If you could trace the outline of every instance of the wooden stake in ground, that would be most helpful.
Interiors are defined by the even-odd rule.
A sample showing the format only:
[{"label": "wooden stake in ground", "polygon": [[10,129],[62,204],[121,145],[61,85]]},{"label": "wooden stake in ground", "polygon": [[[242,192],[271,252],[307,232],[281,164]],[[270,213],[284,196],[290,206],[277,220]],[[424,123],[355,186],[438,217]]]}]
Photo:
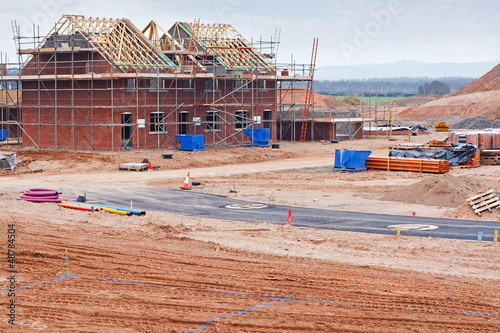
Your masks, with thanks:
[{"label": "wooden stake in ground", "polygon": [[67,270],[67,277],[69,277],[69,271],[68,256],[67,249],[65,249],[66,260]]}]

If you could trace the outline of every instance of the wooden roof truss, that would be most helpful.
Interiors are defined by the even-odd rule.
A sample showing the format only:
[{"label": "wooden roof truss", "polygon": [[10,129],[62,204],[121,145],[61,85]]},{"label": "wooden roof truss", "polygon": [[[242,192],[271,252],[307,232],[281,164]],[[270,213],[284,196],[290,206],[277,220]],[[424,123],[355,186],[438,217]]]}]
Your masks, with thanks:
[{"label": "wooden roof truss", "polygon": [[196,58],[195,54],[189,51],[184,42],[184,39],[179,37],[178,29],[174,34],[178,37],[175,38],[156,21],[152,20],[142,31],[156,47],[163,52],[172,53],[177,66],[182,66],[187,63],[196,64],[197,67],[203,67],[201,63]]},{"label": "wooden roof truss", "polygon": [[117,20],[113,19],[85,18],[79,15],[64,15],[39,45],[38,48],[43,48],[46,39],[54,34],[71,35],[79,32],[103,57],[123,71],[129,68],[158,69],[174,69],[178,67],[153,44],[127,19],[121,19]]},{"label": "wooden roof truss", "polygon": [[272,62],[261,53],[229,24],[195,24],[183,23],[177,22],[173,29],[182,28],[189,36],[195,40],[196,44],[195,50],[203,49],[207,52],[215,56],[218,61],[225,67],[229,69],[236,68],[255,70],[275,70],[276,68]]}]

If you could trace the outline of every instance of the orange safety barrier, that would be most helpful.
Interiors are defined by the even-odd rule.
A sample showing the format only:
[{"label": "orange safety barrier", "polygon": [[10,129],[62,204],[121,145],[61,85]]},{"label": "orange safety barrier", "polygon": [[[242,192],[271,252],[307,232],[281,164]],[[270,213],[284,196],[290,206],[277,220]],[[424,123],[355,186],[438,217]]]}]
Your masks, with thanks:
[{"label": "orange safety barrier", "polygon": [[427,173],[445,173],[449,172],[449,162],[445,160],[421,159],[413,158],[389,157],[370,157],[366,158],[365,167],[371,169],[377,169],[391,171],[409,171]]}]

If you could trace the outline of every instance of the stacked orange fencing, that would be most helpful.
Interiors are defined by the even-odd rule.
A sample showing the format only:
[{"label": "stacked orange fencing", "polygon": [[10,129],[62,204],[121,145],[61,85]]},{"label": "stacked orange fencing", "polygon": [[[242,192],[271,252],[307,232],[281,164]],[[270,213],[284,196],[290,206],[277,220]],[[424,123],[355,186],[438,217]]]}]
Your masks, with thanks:
[{"label": "stacked orange fencing", "polygon": [[449,162],[445,160],[421,159],[411,158],[389,157],[368,157],[365,163],[365,168],[378,169],[390,171],[410,171],[428,173],[445,173],[449,172]]}]

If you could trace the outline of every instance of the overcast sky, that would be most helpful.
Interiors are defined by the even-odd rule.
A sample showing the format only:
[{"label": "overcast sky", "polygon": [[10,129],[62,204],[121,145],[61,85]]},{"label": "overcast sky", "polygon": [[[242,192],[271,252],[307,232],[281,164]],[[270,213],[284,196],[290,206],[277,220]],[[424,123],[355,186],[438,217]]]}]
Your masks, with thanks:
[{"label": "overcast sky", "polygon": [[275,35],[275,28],[281,28],[281,41],[278,53],[278,62],[290,62],[291,54],[297,63],[310,63],[313,38],[319,38],[318,66],[376,63],[388,63],[406,60],[415,60],[432,63],[443,62],[458,62],[462,63],[500,60],[500,0],[386,0],[308,0],[304,1],[242,0],[195,0],[189,1],[151,0],[147,1],[133,0],[110,1],[100,0],[71,1],[67,0],[32,0],[12,1],[2,0],[2,10],[0,14],[0,51],[8,53],[10,62],[16,60],[12,33],[11,20],[16,20],[21,27],[23,34],[32,35],[32,23],[40,26],[40,35],[46,35],[63,14],[80,14],[88,17],[129,18],[140,30],[153,18],[167,29],[176,21],[192,22],[199,17],[203,23],[230,23],[249,40],[253,37],[268,40]]}]

